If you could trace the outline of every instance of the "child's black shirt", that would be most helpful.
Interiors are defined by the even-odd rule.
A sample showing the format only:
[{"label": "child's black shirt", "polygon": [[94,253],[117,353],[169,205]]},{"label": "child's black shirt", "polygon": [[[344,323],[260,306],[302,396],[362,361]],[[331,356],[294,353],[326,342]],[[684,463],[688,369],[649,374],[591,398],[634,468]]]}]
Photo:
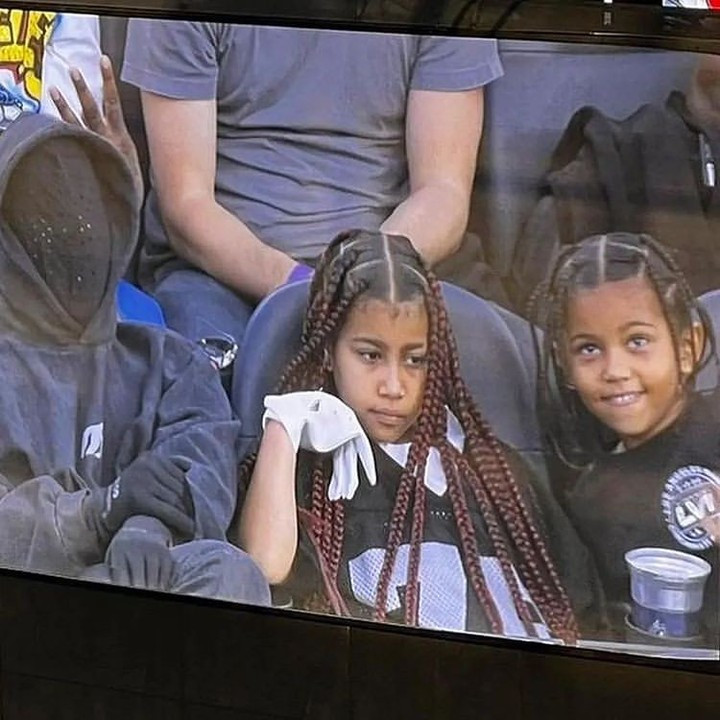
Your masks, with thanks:
[{"label": "child's black shirt", "polygon": [[663,510],[663,496],[669,480],[692,466],[705,468],[720,474],[720,391],[708,396],[692,394],[683,413],[673,425],[639,447],[605,455],[581,474],[568,496],[567,509],[584,543],[593,554],[608,603],[617,610],[616,623],[624,622],[621,605],[630,603],[630,579],[624,556],[627,551],[641,547],[667,548],[697,555],[709,562],[713,569],[706,585],[703,615],[707,631],[714,637],[718,623],[718,549],[713,546],[704,549],[691,546],[691,541],[676,538],[671,531]]},{"label": "child's black shirt", "polygon": [[[390,518],[403,468],[373,442],[378,482],[371,487],[360,465],[360,484],[352,499],[345,501],[345,532],[338,586],[352,617],[373,618],[377,582],[383,562]],[[424,534],[419,574],[420,592],[419,626],[431,628],[491,632],[489,619],[477,599],[463,567],[459,536],[448,491],[440,497],[427,488]],[[595,625],[600,615],[597,580],[587,552],[561,508],[542,483],[536,481],[525,462],[512,450],[504,448],[512,472],[543,536],[580,622]],[[519,621],[484,520],[473,499],[467,498],[485,579],[500,610],[504,626],[503,635],[548,637],[548,631],[539,611],[527,596],[532,616],[538,619],[529,633]],[[293,605],[302,607],[305,598],[322,591],[322,582],[316,556],[310,539],[301,524],[298,551],[294,568],[285,586],[293,597]],[[388,597],[388,620],[403,623],[410,522],[408,518]],[[314,454],[301,451],[298,458],[298,507],[309,508]]]}]

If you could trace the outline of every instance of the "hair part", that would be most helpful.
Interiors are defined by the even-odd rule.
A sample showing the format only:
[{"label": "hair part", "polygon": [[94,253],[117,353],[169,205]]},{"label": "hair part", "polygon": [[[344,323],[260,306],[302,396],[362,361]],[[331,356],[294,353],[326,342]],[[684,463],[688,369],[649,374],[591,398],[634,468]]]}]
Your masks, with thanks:
[{"label": "hair part", "polygon": [[[423,299],[428,316],[427,378],[422,404],[389,519],[385,556],[376,592],[375,619],[385,621],[392,574],[400,545],[408,541],[410,546],[404,622],[416,626],[419,612],[419,565],[427,512],[424,473],[430,448],[437,447],[448,482],[449,500],[459,535],[461,559],[470,584],[495,633],[503,633],[502,618],[483,575],[470,507],[477,507],[482,514],[517,611],[530,636],[535,634],[532,617],[517,580],[519,575],[555,637],[574,643],[578,633],[570,603],[536,524],[536,520],[507,463],[503,448],[479,413],[461,377],[457,349],[439,283],[426,266],[407,238],[378,232],[350,231],[336,237],[322,256],[312,282],[302,336],[302,349],[287,367],[279,382],[278,393],[331,387],[331,371],[323,361],[353,306],[364,299],[378,299],[395,304]],[[341,616],[349,613],[338,587],[344,536],[345,501],[329,501],[330,465],[318,454],[313,465],[309,508],[300,508],[299,517],[315,548],[329,608]],[[465,449],[461,453],[447,441],[447,406],[458,419],[466,436]],[[255,460],[251,456],[241,467],[241,476],[248,480]]]},{"label": "hair part", "polygon": [[[636,278],[645,280],[657,298],[671,335],[680,386],[686,390],[709,359],[715,356],[714,332],[706,311],[695,297],[681,270],[669,251],[648,235],[622,232],[591,236],[568,247],[559,254],[548,280],[540,284],[531,297],[527,313],[534,325],[533,335],[537,359],[539,408],[546,441],[566,464],[573,467],[584,467],[593,461],[613,440],[584,407],[568,376],[565,357],[568,321],[571,301],[579,292],[595,289],[605,284]],[[690,372],[683,372],[682,363],[686,350],[683,345],[690,339],[691,367]],[[702,328],[702,342],[697,344],[695,328]]]}]

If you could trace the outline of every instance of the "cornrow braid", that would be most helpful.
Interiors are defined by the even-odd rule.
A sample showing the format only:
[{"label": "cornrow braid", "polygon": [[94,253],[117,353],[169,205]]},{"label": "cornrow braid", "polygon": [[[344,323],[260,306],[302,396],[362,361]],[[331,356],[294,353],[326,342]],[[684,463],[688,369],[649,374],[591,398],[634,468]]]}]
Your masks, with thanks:
[{"label": "cornrow braid", "polygon": [[[303,347],[282,375],[277,392],[333,388],[333,379],[324,362],[355,302],[362,298],[392,302],[423,301],[428,321],[425,387],[405,466],[401,473],[389,519],[383,561],[375,593],[374,617],[381,621],[387,620],[389,591],[400,545],[409,541],[404,620],[409,624],[419,623],[420,599],[419,572],[427,511],[424,477],[430,449],[437,449],[447,481],[450,504],[459,539],[459,548],[469,583],[494,632],[504,633],[502,614],[484,576],[472,513],[476,508],[481,514],[518,615],[529,634],[534,634],[533,616],[519,586],[521,580],[554,636],[573,643],[578,634],[571,606],[530,508],[508,464],[504,450],[477,409],[461,377],[457,348],[439,284],[406,238],[374,232],[352,231],[337,236],[322,256],[312,282],[302,336]],[[337,584],[343,548],[346,509],[344,500],[330,501],[327,494],[332,465],[319,458],[312,465],[309,506],[298,509],[317,556],[329,606],[338,614],[348,613]],[[448,407],[460,423],[465,435],[465,447],[461,453],[447,441]]]},{"label": "cornrow braid", "polygon": [[[537,360],[538,409],[546,445],[569,466],[582,469],[599,457],[614,441],[607,431],[585,408],[566,375],[563,354],[570,301],[577,292],[599,287],[603,283],[644,277],[657,297],[670,332],[680,385],[687,388],[708,361],[716,356],[715,337],[708,314],[693,293],[672,253],[647,234],[617,232],[589,237],[564,249],[558,256],[549,277],[535,289],[528,303],[528,316],[533,322],[533,343]],[[699,347],[692,343],[692,372],[683,375],[680,361],[684,334],[696,324],[700,324],[703,330],[703,345]]]},{"label": "cornrow braid", "polygon": [[[576,639],[577,631],[569,601],[550,558],[549,553],[510,469],[500,444],[478,411],[461,377],[458,354],[454,337],[449,329],[449,321],[443,304],[439,303],[443,320],[446,350],[449,405],[466,430],[466,451],[458,459],[464,477],[483,480],[470,485],[485,519],[491,539],[522,620],[528,625],[531,621],[528,609],[522,598],[511,565],[511,549],[515,544],[521,551],[518,555],[518,567],[530,594],[538,605],[553,634],[567,641]],[[439,284],[435,281],[432,286],[435,296],[441,298]],[[447,444],[446,451],[450,452],[452,447]]]}]

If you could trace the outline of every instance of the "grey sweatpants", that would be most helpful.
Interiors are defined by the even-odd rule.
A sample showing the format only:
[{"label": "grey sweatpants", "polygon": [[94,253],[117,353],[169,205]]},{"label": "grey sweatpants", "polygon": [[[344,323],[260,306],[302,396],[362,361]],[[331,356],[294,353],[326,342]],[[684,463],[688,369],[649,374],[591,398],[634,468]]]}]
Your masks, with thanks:
[{"label": "grey sweatpants", "polygon": [[[213,540],[196,540],[176,546],[171,549],[174,565],[169,588],[170,592],[259,605],[270,605],[270,588],[259,568],[247,554],[230,543]],[[80,576],[84,579],[111,583],[107,566],[102,564],[91,566]]]}]

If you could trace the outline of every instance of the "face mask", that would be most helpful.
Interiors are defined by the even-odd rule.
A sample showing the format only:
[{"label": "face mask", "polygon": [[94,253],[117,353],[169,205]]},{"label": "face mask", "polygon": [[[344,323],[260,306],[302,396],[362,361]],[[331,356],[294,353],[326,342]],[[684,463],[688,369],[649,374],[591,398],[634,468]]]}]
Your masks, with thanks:
[{"label": "face mask", "polygon": [[111,222],[107,208],[106,194],[84,145],[71,138],[59,138],[48,141],[21,160],[13,171],[3,201],[2,212],[11,230],[35,266],[40,276],[68,313],[82,325],[86,325],[94,315],[106,293],[112,254]]}]

